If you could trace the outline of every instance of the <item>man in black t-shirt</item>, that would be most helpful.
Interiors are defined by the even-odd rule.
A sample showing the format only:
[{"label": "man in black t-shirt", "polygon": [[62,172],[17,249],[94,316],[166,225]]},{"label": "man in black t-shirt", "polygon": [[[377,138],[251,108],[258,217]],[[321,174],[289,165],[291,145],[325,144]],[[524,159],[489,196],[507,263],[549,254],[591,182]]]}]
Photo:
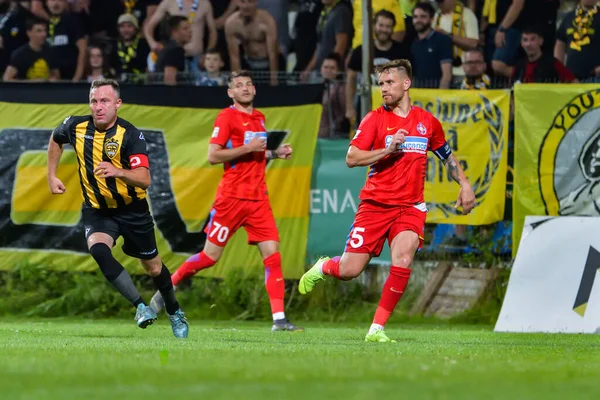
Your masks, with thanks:
[{"label": "man in black t-shirt", "polygon": [[22,80],[39,81],[54,80],[58,80],[60,75],[55,61],[55,57],[51,48],[46,42],[47,34],[46,25],[44,21],[33,19],[28,21],[27,26],[27,34],[29,38],[29,43],[16,50],[11,56],[9,64],[4,73],[3,81]]},{"label": "man in black t-shirt", "polygon": [[186,71],[185,64],[185,54],[184,45],[191,41],[191,26],[186,17],[180,16],[174,16],[169,19],[168,23],[170,34],[170,40],[165,47],[160,53],[156,64],[155,71],[164,75],[163,83],[169,85],[173,85],[177,84],[178,77],[182,78],[180,74]]},{"label": "man in black t-shirt", "polygon": [[[393,13],[385,9],[375,13],[373,31],[375,37],[373,49],[373,64],[376,66],[397,59],[410,59],[410,54],[402,44],[393,40],[392,37],[396,23],[396,19]],[[357,78],[358,74],[362,69],[362,45],[358,45],[352,52],[348,65],[346,89],[346,118],[351,121],[355,121],[356,117],[356,111],[354,103],[357,85]]]},{"label": "man in black t-shirt", "polygon": [[32,15],[28,9],[29,2],[13,0],[10,4],[8,11],[4,16],[0,17],[0,74],[3,72],[8,64],[11,54],[20,47],[28,43],[29,40],[26,33],[26,22]]},{"label": "man in black t-shirt", "polygon": [[84,28],[79,17],[67,11],[68,4],[66,0],[47,0],[47,5],[50,15],[48,29],[48,41],[54,50],[59,64],[61,79],[66,80],[80,81],[83,77],[86,59],[87,38],[85,35]]},{"label": "man in black t-shirt", "polygon": [[140,37],[138,20],[133,14],[122,14],[118,20],[119,38],[111,54],[112,56],[111,65],[115,70],[121,80],[131,80],[135,81],[135,75],[147,73],[147,60],[150,50],[148,43],[144,38]]},{"label": "man in black t-shirt", "polygon": [[600,76],[600,4],[595,0],[581,0],[575,10],[565,15],[558,29],[554,53],[555,57],[560,61],[564,63],[569,70],[581,81],[588,80],[593,80],[597,81]]}]

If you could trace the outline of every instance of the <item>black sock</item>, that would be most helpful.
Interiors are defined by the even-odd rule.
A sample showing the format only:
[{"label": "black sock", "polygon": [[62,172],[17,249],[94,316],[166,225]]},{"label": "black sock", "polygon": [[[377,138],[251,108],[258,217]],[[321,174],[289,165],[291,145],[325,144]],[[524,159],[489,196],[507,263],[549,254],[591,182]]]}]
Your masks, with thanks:
[{"label": "black sock", "polygon": [[106,279],[136,308],[139,304],[146,304],[141,297],[130,276],[126,270],[122,266],[113,256],[110,248],[105,243],[96,243],[90,249],[90,253],[97,263]]},{"label": "black sock", "polygon": [[165,308],[168,314],[172,315],[180,308],[179,304],[176,299],[174,290],[171,279],[171,274],[167,267],[163,263],[162,267],[161,272],[158,276],[152,277],[155,285],[161,294],[165,303]]}]

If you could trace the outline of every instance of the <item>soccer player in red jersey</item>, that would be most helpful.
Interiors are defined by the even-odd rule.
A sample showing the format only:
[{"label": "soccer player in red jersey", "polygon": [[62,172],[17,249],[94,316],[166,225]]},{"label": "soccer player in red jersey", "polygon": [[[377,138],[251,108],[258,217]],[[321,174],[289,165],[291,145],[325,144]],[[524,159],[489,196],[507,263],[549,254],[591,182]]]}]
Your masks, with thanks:
[{"label": "soccer player in red jersey", "polygon": [[442,160],[450,175],[460,186],[456,207],[462,207],[462,214],[467,214],[475,207],[475,195],[460,165],[447,144],[441,124],[431,113],[411,105],[408,91],[411,85],[412,68],[409,60],[395,60],[376,67],[384,105],[366,115],[350,144],[346,160],[348,167],[370,166],[368,177],[360,195],[361,201],[351,228],[343,255],[339,257],[323,257],[300,279],[299,290],[302,295],[312,291],[316,283],[330,276],[347,281],[358,276],[368,264],[371,258],[379,256],[387,238],[391,250],[392,266],[371,326],[364,341],[375,342],[388,342],[393,341],[384,333],[384,327],[405,289],[411,273],[410,267],[415,253],[422,245],[427,209],[424,199],[424,185],[427,161],[427,151],[431,150]]},{"label": "soccer player in red jersey", "polygon": [[[216,120],[210,141],[208,159],[211,164],[224,163],[225,172],[219,186],[206,229],[207,239],[203,251],[189,258],[172,276],[172,282],[175,287],[183,280],[190,277],[203,269],[211,267],[218,261],[228,241],[239,228],[243,227],[247,231],[249,245],[257,245],[264,261],[266,290],[270,300],[273,318],[273,331],[303,331],[303,328],[295,326],[286,317],[284,311],[284,297],[285,285],[282,273],[278,231],[269,201],[265,177],[266,159],[291,159],[292,149],[289,144],[283,144],[273,151],[266,150],[267,133],[265,126],[265,116],[253,107],[253,100],[257,92],[250,74],[245,71],[231,73],[228,82],[228,96],[233,99],[233,105],[221,111]],[[161,295],[157,291],[151,302],[151,306],[158,312],[164,307]]]}]

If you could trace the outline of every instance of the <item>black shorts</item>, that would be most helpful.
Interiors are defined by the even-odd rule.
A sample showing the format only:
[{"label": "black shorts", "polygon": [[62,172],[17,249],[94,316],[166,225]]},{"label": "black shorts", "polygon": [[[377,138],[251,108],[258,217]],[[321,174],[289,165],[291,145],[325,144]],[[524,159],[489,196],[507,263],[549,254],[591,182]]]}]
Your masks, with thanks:
[{"label": "black shorts", "polygon": [[152,259],[158,255],[158,251],[155,237],[154,226],[154,222],[146,199],[136,201],[124,207],[108,209],[97,209],[84,204],[82,208],[82,221],[84,225],[86,241],[91,234],[100,232],[108,234],[116,241],[120,235],[124,237],[124,243],[122,247],[125,254],[140,259]]}]

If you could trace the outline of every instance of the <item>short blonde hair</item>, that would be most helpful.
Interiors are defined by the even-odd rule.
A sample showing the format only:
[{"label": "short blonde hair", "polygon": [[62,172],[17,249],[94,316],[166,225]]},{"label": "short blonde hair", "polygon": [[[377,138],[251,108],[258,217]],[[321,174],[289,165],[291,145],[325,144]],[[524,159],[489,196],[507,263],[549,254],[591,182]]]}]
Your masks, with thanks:
[{"label": "short blonde hair", "polygon": [[393,69],[397,70],[399,72],[404,71],[411,80],[412,78],[412,66],[409,60],[405,59],[396,59],[380,65],[375,68],[375,73],[380,74],[384,72],[388,72]]}]

